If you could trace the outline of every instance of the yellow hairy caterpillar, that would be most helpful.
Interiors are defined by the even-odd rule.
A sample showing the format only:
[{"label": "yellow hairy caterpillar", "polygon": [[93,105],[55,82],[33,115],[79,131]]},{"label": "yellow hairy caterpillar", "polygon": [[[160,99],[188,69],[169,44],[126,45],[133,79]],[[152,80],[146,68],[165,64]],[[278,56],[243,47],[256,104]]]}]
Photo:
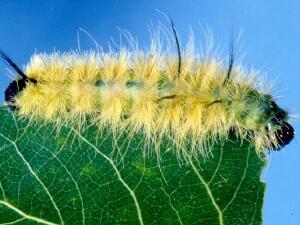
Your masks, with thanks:
[{"label": "yellow hairy caterpillar", "polygon": [[188,146],[204,155],[209,149],[204,143],[209,138],[226,138],[231,132],[242,138],[249,138],[255,145],[258,153],[262,153],[264,149],[279,150],[290,142],[294,137],[294,129],[288,122],[289,117],[288,113],[277,105],[273,97],[269,94],[258,90],[255,85],[258,81],[253,72],[245,72],[241,66],[235,66],[233,62],[234,58],[233,49],[230,54],[229,65],[224,66],[221,61],[213,58],[204,58],[194,53],[181,55],[176,32],[173,25],[172,26],[176,39],[178,54],[174,56],[157,50],[155,46],[150,52],[122,50],[118,52],[90,52],[80,53],[76,52],[40,54],[33,55],[24,72],[4,53],[0,52],[2,59],[15,70],[18,76],[8,87],[5,92],[5,100],[8,105],[18,116],[29,118],[33,120],[40,118],[47,121],[81,125],[88,121],[97,125],[99,129],[108,128],[114,131],[125,131],[132,134],[143,133],[147,141],[159,143],[161,139],[166,137],[173,141],[177,149],[183,149]]}]

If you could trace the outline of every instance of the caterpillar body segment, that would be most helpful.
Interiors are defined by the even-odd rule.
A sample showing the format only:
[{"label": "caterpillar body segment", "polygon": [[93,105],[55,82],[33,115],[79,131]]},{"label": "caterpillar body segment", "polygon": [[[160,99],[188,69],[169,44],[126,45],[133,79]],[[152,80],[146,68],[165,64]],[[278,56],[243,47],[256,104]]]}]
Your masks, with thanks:
[{"label": "caterpillar body segment", "polygon": [[[5,100],[18,115],[33,120],[40,118],[51,122],[62,121],[68,124],[76,123],[81,126],[86,121],[90,121],[96,124],[100,129],[107,128],[117,131],[125,131],[133,134],[144,133],[146,141],[154,141],[158,144],[161,139],[166,137],[174,142],[175,149],[183,152],[189,145],[194,151],[205,155],[210,149],[206,141],[210,138],[226,138],[232,132],[243,138],[250,138],[256,146],[257,152],[261,153],[265,149],[279,150],[290,142],[294,136],[294,130],[288,122],[288,113],[277,105],[271,95],[257,90],[255,86],[257,80],[251,72],[247,73],[238,66],[234,66],[232,62],[229,69],[216,59],[202,59],[197,55],[181,57],[180,68],[178,72],[178,63],[172,55],[164,54],[159,52],[148,54],[141,51],[131,52],[123,50],[117,53],[90,52],[82,53],[71,52],[65,53],[36,54],[32,56],[30,63],[26,66],[25,73],[20,70],[15,69],[19,77],[20,88],[15,85],[18,79],[10,84],[6,90]],[[1,57],[14,68],[9,58]]]}]

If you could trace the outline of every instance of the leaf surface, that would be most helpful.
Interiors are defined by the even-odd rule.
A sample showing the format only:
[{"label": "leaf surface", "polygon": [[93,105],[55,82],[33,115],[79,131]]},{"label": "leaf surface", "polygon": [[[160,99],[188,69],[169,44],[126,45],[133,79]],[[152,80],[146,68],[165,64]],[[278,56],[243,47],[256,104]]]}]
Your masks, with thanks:
[{"label": "leaf surface", "polygon": [[68,127],[62,127],[59,131],[52,125],[39,122],[30,123],[26,120],[17,119],[15,115],[2,106],[0,112],[1,123],[0,134],[0,224],[56,224],[75,225],[84,224],[88,225],[99,224],[179,224],[232,225],[251,224],[256,225],[262,223],[262,207],[265,185],[260,179],[261,172],[264,166],[265,162],[257,156],[254,148],[246,141],[241,141],[233,137],[226,141],[214,144],[212,155],[205,159],[201,156],[180,159],[173,150],[163,146],[158,156],[153,149],[145,151],[139,135],[132,137],[121,137],[118,143],[119,148],[114,147],[112,135],[97,131],[96,127],[91,127],[83,131]]}]

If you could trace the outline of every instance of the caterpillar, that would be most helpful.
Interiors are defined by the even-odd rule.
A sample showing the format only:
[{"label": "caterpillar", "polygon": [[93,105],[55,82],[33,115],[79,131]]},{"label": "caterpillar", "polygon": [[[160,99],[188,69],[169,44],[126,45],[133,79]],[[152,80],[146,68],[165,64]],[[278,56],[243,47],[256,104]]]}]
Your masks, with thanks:
[{"label": "caterpillar", "polygon": [[186,149],[188,145],[193,150],[205,155],[209,149],[205,143],[208,137],[226,139],[231,132],[242,138],[250,139],[254,144],[258,153],[262,153],[265,149],[279,150],[291,142],[295,135],[293,127],[288,123],[289,115],[287,111],[279,107],[272,96],[265,89],[260,91],[256,84],[261,83],[253,71],[246,72],[241,65],[234,65],[234,56],[231,52],[228,66],[224,66],[222,62],[212,57],[202,57],[194,53],[181,54],[176,34],[178,56],[159,51],[155,46],[147,52],[137,50],[131,51],[123,49],[117,52],[111,51],[106,53],[101,51],[58,53],[60,52],[34,54],[23,72],[4,52],[0,52],[1,59],[10,66],[17,74],[17,78],[9,84],[5,91],[5,101],[11,110],[19,116],[32,120],[41,119],[62,124],[75,124],[81,126],[87,121],[96,124],[100,129],[105,128],[121,132],[125,131],[132,134],[143,133],[146,141],[158,143],[164,138],[170,139],[177,149]]}]

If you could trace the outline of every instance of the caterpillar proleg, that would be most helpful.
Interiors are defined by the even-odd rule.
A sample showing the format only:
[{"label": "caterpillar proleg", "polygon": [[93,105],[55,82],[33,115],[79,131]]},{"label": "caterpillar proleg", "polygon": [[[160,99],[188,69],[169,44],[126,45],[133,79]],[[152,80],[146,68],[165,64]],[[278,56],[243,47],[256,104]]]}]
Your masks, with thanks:
[{"label": "caterpillar proleg", "polygon": [[62,121],[61,123],[81,125],[86,121],[96,124],[100,129],[107,128],[121,132],[125,131],[132,134],[143,133],[146,141],[159,143],[162,138],[167,138],[173,141],[175,148],[182,152],[188,146],[195,152],[205,155],[209,149],[205,143],[209,137],[225,139],[232,133],[242,138],[249,138],[256,147],[258,153],[262,153],[264,149],[279,150],[289,143],[294,137],[294,129],[288,122],[289,116],[288,112],[279,107],[272,96],[264,90],[259,90],[256,85],[259,80],[253,71],[248,72],[240,65],[233,65],[233,55],[230,59],[229,66],[212,57],[204,58],[195,53],[181,55],[177,56],[159,51],[155,47],[147,53],[140,50],[129,51],[124,48],[118,52],[103,52],[99,51],[83,52],[49,53],[33,54],[23,73],[5,53],[0,53],[2,58],[16,73],[18,77],[10,83],[5,92],[5,100],[8,105],[18,116],[28,118],[32,120],[41,119],[52,122]]}]

